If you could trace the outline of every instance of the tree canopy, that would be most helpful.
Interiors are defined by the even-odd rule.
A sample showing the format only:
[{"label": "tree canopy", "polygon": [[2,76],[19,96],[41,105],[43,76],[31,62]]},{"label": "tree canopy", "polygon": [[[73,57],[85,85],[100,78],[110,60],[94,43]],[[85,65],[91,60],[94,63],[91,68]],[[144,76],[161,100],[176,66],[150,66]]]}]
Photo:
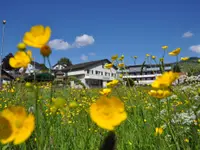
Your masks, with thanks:
[{"label": "tree canopy", "polygon": [[71,60],[69,58],[63,57],[58,61],[58,64],[62,64],[63,65],[64,64],[68,66],[71,66],[72,64]]}]

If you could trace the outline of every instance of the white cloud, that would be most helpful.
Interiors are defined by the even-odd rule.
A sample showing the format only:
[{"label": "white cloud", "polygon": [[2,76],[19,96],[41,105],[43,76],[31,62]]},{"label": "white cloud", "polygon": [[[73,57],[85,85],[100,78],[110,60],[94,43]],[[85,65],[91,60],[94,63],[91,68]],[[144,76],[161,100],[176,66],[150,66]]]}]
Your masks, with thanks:
[{"label": "white cloud", "polygon": [[190,50],[197,53],[200,53],[200,45],[194,45],[190,47]]},{"label": "white cloud", "polygon": [[188,31],[189,32],[185,32],[182,37],[185,38],[189,38],[193,36],[194,34],[192,32]]},{"label": "white cloud", "polygon": [[80,58],[82,59],[80,60],[87,61],[88,60],[88,56],[84,54],[82,54]]},{"label": "white cloud", "polygon": [[84,34],[80,36],[77,36],[74,43],[73,42],[73,46],[77,47],[78,48],[89,45],[93,44],[95,40],[94,40],[93,36],[90,36],[86,34]]},{"label": "white cloud", "polygon": [[54,49],[59,50],[66,50],[70,48],[71,48],[71,46],[68,42],[61,39],[53,39],[55,40],[51,40],[49,43],[49,46]]},{"label": "white cloud", "polygon": [[95,54],[97,53],[91,52],[89,53],[88,54],[88,55],[93,56],[97,55]]},{"label": "white cloud", "polygon": [[87,46],[93,44],[95,40],[94,40],[93,36],[88,35],[86,34],[82,34],[84,35],[77,36],[74,42],[72,43],[74,44],[69,44],[68,42],[63,40],[64,39],[56,39],[52,40],[49,42],[49,46],[53,49],[58,50],[66,50],[72,48],[79,48],[85,46]]}]

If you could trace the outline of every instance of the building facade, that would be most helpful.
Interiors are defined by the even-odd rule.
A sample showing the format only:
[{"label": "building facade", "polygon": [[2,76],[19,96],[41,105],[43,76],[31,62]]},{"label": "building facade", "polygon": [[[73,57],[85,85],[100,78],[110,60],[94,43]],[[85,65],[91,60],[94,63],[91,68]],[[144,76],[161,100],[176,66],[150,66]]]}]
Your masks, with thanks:
[{"label": "building facade", "polygon": [[[114,65],[112,69],[105,69],[104,66],[107,63],[112,63],[107,59],[102,59],[104,60],[100,60],[83,63],[77,64],[67,67],[64,69],[56,69],[52,70],[56,73],[56,71],[60,71],[64,72],[64,76],[71,77],[69,76],[73,76],[80,80],[86,87],[87,88],[99,88],[106,87],[106,83],[118,77],[117,73],[117,69]],[[58,66],[54,66],[55,68]]]},{"label": "building facade", "polygon": [[[161,75],[160,66],[160,65],[151,64],[148,64],[144,65],[135,65],[127,66],[126,70],[124,72],[126,73],[124,73],[125,75],[123,76],[123,80],[125,80],[125,81],[129,79],[130,81],[130,79],[136,84],[142,85],[151,84],[156,78],[156,76]],[[172,64],[165,64],[164,69],[166,71],[170,71],[172,68]],[[141,71],[142,69],[143,66],[143,71]]]}]

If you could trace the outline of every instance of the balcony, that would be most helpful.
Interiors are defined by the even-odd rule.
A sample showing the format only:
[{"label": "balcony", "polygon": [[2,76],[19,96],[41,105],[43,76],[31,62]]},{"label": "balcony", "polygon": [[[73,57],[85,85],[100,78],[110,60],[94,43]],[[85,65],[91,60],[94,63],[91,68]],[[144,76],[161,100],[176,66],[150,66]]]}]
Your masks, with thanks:
[{"label": "balcony", "polygon": [[160,74],[151,74],[147,75],[126,75],[122,77],[125,78],[149,78],[147,77],[151,78],[149,77],[155,77],[159,75],[162,75]]},{"label": "balcony", "polygon": [[90,79],[103,80],[113,80],[117,78],[112,76],[107,76],[92,74],[85,74],[85,79]]}]

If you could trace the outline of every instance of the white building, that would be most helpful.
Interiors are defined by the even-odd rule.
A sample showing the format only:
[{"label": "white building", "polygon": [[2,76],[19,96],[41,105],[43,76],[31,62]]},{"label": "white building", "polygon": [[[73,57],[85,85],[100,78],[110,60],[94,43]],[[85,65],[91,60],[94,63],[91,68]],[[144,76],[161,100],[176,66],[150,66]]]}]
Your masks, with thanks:
[{"label": "white building", "polygon": [[[61,71],[65,73],[65,76],[74,76],[78,78],[86,87],[87,88],[95,88],[106,87],[106,83],[112,80],[117,78],[117,69],[114,65],[112,69],[105,69],[104,66],[107,63],[112,63],[107,59],[102,59],[104,60],[100,60],[83,63],[77,64],[67,67]],[[52,70],[56,73],[56,69]],[[59,68],[59,66],[57,71],[60,71]],[[57,66],[54,66],[54,68],[56,68]]]},{"label": "white building", "polygon": [[[28,63],[28,67],[26,68],[25,73],[29,75],[35,73],[41,73],[41,71],[47,69],[45,70],[49,69],[43,64],[41,64],[37,62],[32,61],[29,65]],[[20,68],[19,72],[23,72],[24,68]]]},{"label": "white building", "polygon": [[55,70],[60,70],[68,68],[67,67],[67,65],[65,64],[60,64],[56,63],[53,67],[52,65],[52,69]]},{"label": "white building", "polygon": [[[123,77],[124,80],[128,80],[128,78],[130,82],[130,78],[135,84],[145,85],[146,84],[150,84],[155,80],[156,76],[161,75],[160,66],[161,65],[149,64],[145,64],[143,67],[143,71],[141,72],[142,65],[138,65],[128,66],[125,71],[125,75]],[[170,71],[172,68],[172,64],[165,64],[164,69],[166,71]]]}]

